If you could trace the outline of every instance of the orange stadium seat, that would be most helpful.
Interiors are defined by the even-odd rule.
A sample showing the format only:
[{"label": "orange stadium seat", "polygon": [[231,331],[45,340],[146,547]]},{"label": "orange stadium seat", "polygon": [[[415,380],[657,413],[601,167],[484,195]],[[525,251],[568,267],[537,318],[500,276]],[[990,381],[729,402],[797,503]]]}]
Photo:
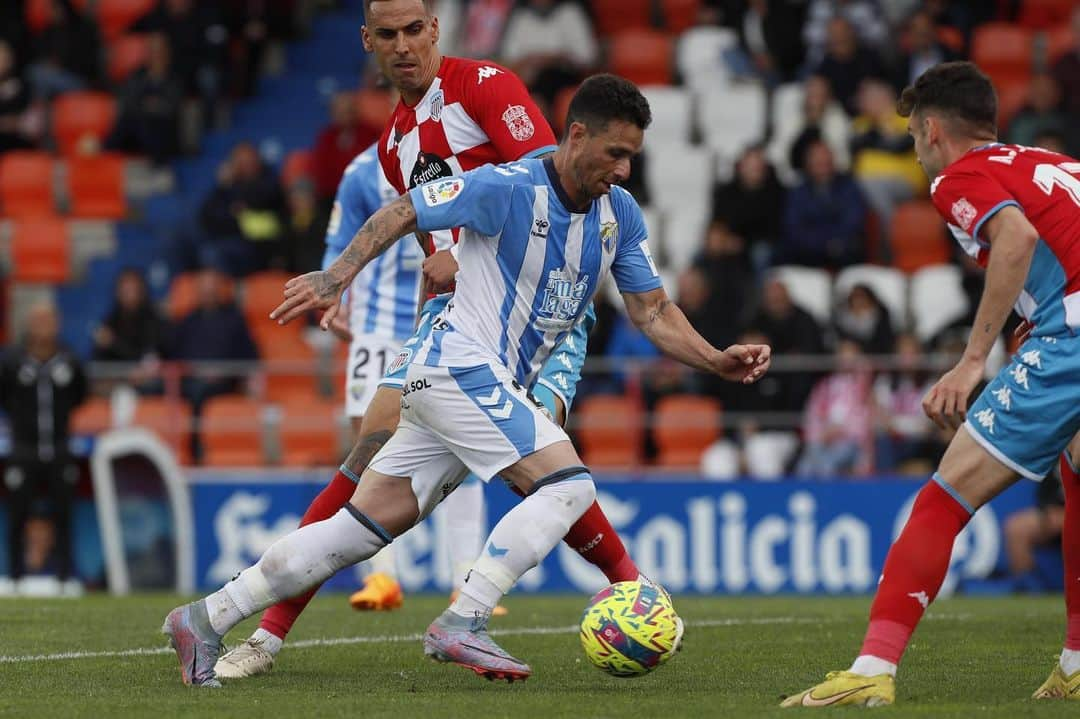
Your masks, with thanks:
[{"label": "orange stadium seat", "polygon": [[310,395],[316,391],[316,381],[317,359],[314,351],[302,337],[301,327],[294,328],[293,323],[281,327],[268,319],[258,324],[248,324],[259,350],[260,359],[266,364],[266,398],[272,402],[284,401],[296,396]]},{"label": "orange stadium seat", "polygon": [[15,218],[49,215],[54,215],[56,209],[53,191],[54,160],[48,153],[29,151],[13,151],[0,156],[0,216]]},{"label": "orange stadium seat", "polygon": [[665,26],[668,31],[674,33],[680,33],[696,25],[701,4],[701,0],[661,0]]},{"label": "orange stadium seat", "polygon": [[116,84],[122,83],[134,72],[147,62],[149,42],[147,36],[142,34],[127,34],[119,37],[112,41],[108,48],[108,75],[110,80]]},{"label": "orange stadium seat", "polygon": [[92,397],[78,407],[72,415],[71,424],[71,432],[75,435],[96,435],[109,429],[112,423],[111,406],[109,399],[98,397]]},{"label": "orange stadium seat", "polygon": [[282,164],[281,181],[285,187],[289,187],[300,177],[312,177],[312,154],[309,150],[297,149],[289,153]]},{"label": "orange stadium seat", "polygon": [[893,215],[891,227],[891,239],[894,257],[893,265],[905,273],[912,273],[926,266],[949,263],[951,255],[951,247],[945,235],[943,221],[930,201],[912,201],[900,205]]},{"label": "orange stadium seat", "polygon": [[262,405],[255,400],[241,395],[223,395],[209,399],[204,405],[200,421],[200,435],[202,443],[204,464],[220,466],[259,466],[264,464],[262,441]]},{"label": "orange stadium seat", "polygon": [[100,144],[112,129],[116,115],[116,99],[105,93],[79,91],[67,93],[58,97],[52,105],[53,125],[53,134],[61,154],[70,155],[78,151],[80,143],[88,139],[95,140]]},{"label": "orange stadium seat", "polygon": [[76,217],[119,220],[127,215],[127,204],[124,192],[124,176],[126,161],[122,155],[111,153],[104,153],[95,155],[71,157],[68,162],[68,186],[71,203],[71,214]]},{"label": "orange stadium seat", "polygon": [[632,29],[649,28],[652,24],[652,0],[590,0],[595,20],[596,30],[599,35],[605,36]]},{"label": "orange stadium seat", "polygon": [[995,83],[998,99],[998,122],[999,136],[1007,128],[1009,123],[1018,111],[1026,104],[1029,91],[1029,82],[1027,78],[1016,78]]},{"label": "orange stadium seat", "polygon": [[576,433],[581,443],[583,459],[589,466],[626,468],[640,466],[642,459],[645,415],[638,401],[621,395],[595,395],[584,398],[575,408],[574,415],[578,429]]},{"label": "orange stadium seat", "polygon": [[155,0],[98,0],[96,13],[101,31],[105,38],[113,38],[119,36],[138,20],[152,10],[156,4]]},{"label": "orange stadium seat", "polygon": [[702,455],[707,448],[721,436],[721,405],[717,400],[693,395],[673,395],[661,399],[657,404],[654,411],[653,437],[658,450],[657,464],[666,467],[695,468],[699,466]]},{"label": "orange stadium seat", "polygon": [[192,425],[192,415],[190,407],[186,402],[163,397],[140,397],[136,405],[132,424],[153,431],[175,454],[178,462],[182,464],[191,464],[190,436]]},{"label": "orange stadium seat", "polygon": [[289,466],[335,465],[341,461],[338,433],[338,422],[343,413],[343,406],[337,401],[323,399],[312,393],[306,396],[296,395],[288,398],[281,403],[281,422],[279,430],[282,453],[282,464]]},{"label": "orange stadium seat", "polygon": [[385,90],[368,88],[356,92],[356,107],[360,122],[371,127],[379,128],[383,127],[388,123],[393,112],[394,105],[391,94]]},{"label": "orange stadium seat", "polygon": [[1030,75],[1033,59],[1034,34],[1029,30],[1008,23],[992,22],[977,27],[972,34],[971,59],[996,81],[1000,79],[1025,77]]},{"label": "orange stadium seat", "polygon": [[64,220],[56,217],[38,217],[15,222],[11,246],[11,254],[14,267],[14,280],[19,282],[62,283],[70,279],[71,253],[69,228]]},{"label": "orange stadium seat", "polygon": [[613,36],[610,41],[608,63],[611,72],[624,77],[639,85],[668,85],[672,83],[674,63],[674,42],[672,37],[660,32],[645,30],[631,30]]},{"label": "orange stadium seat", "polygon": [[1075,0],[1023,0],[1022,6],[1019,15],[1020,24],[1028,28],[1039,30],[1048,30],[1058,26],[1067,25],[1072,11],[1077,4]]},{"label": "orange stadium seat", "polygon": [[269,270],[252,274],[244,280],[242,289],[244,314],[251,321],[258,321],[271,322],[268,317],[270,312],[284,301],[284,285],[294,275],[290,272]]},{"label": "orange stadium seat", "polygon": [[[198,302],[198,292],[197,288],[198,272],[188,272],[173,277],[168,292],[165,302],[165,310],[169,319],[175,321],[181,319],[195,309]],[[224,276],[221,288],[221,301],[229,301],[233,299],[235,292],[234,280]]]},{"label": "orange stadium seat", "polygon": [[53,0],[27,0],[25,7],[25,16],[27,25],[32,32],[37,33],[43,30],[50,22],[52,18],[52,4]]},{"label": "orange stadium seat", "polygon": [[965,43],[965,39],[963,33],[954,27],[941,25],[937,28],[936,33],[939,42],[955,52],[959,54],[963,54]]}]

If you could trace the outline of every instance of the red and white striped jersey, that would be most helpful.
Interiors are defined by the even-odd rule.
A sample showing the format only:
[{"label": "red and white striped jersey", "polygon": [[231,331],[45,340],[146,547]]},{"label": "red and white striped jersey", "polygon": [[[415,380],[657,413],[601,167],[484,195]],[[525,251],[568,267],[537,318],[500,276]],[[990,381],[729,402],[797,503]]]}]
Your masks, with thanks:
[{"label": "red and white striped jersey", "polygon": [[[442,177],[453,176],[489,163],[498,164],[540,155],[554,150],[556,145],[554,134],[522,82],[514,73],[490,62],[444,56],[436,77],[423,97],[411,108],[400,100],[379,142],[379,158],[388,179],[401,195],[415,186]],[[432,245],[426,251],[446,249],[456,241],[456,235],[446,231],[432,232]]]}]

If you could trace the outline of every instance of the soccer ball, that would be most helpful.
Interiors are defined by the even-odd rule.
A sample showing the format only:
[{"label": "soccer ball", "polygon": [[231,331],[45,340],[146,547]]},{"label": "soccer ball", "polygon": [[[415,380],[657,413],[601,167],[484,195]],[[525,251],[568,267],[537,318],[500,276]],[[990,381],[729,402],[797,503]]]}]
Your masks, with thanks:
[{"label": "soccer ball", "polygon": [[597,667],[614,676],[631,677],[644,675],[669,659],[677,650],[682,639],[683,625],[675,612],[669,595],[662,588],[638,581],[625,581],[610,585],[591,598],[583,614],[580,627],[580,639],[586,656]]}]

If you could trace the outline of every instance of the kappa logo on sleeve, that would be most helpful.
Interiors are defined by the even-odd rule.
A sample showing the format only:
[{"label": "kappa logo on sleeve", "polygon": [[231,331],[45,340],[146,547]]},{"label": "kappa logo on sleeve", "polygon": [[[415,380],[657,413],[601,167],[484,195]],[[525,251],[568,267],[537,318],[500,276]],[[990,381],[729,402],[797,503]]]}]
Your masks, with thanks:
[{"label": "kappa logo on sleeve", "polygon": [[451,201],[461,194],[464,187],[465,182],[463,178],[455,178],[438,182],[434,182],[424,186],[424,199],[426,204],[430,207],[434,207]]}]

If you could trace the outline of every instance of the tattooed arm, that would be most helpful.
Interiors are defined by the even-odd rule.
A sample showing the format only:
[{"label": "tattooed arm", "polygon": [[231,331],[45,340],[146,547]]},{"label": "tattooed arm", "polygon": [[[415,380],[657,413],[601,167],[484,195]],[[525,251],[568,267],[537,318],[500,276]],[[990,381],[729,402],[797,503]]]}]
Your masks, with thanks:
[{"label": "tattooed arm", "polygon": [[768,345],[734,345],[722,351],[710,345],[691,325],[681,310],[670,299],[663,288],[641,293],[622,293],[631,320],[650,340],[663,353],[693,368],[716,374],[726,379],[750,384],[760,378],[768,369],[771,353]]},{"label": "tattooed arm", "polygon": [[1039,235],[1018,207],[1007,206],[986,221],[984,231],[991,247],[984,288],[964,354],[956,366],[944,375],[929,391],[923,401],[924,412],[941,427],[959,427],[966,417],[968,399],[984,375],[986,359],[1024,285]]},{"label": "tattooed arm", "polygon": [[285,286],[285,301],[271,313],[270,318],[284,324],[312,309],[328,308],[320,323],[324,330],[329,328],[340,307],[341,296],[353,279],[366,265],[400,238],[416,229],[417,217],[410,196],[406,194],[372,215],[356,234],[342,253],[326,271],[312,272],[289,280]]}]

